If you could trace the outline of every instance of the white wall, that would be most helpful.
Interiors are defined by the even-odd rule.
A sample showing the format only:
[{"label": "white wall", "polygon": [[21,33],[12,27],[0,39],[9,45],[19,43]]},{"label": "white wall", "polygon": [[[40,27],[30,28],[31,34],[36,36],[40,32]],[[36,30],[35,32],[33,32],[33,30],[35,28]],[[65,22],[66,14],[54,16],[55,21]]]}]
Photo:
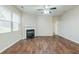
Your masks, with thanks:
[{"label": "white wall", "polygon": [[37,23],[37,36],[53,36],[53,18],[50,16],[38,16]]},{"label": "white wall", "polygon": [[58,21],[59,21],[58,28],[58,34],[62,36],[71,40],[79,43],[79,6],[63,14]]},{"label": "white wall", "polygon": [[19,32],[9,32],[11,33],[0,34],[0,52],[4,51],[6,49],[14,44],[21,39],[20,38]]},{"label": "white wall", "polygon": [[[9,32],[9,33],[0,33],[0,52],[4,51],[6,49],[15,43],[15,42],[19,41],[21,39],[21,35],[20,34],[22,34],[20,33],[20,29],[19,29],[19,31],[15,31],[15,32]],[[11,12],[17,13],[20,16],[21,14],[20,11],[18,9],[12,6],[3,6],[3,7],[7,8],[12,11]],[[20,28],[20,27],[19,27]]]},{"label": "white wall", "polygon": [[23,35],[22,33],[23,37],[22,35],[23,39],[26,38],[26,34],[25,30],[30,28],[34,28],[36,33],[35,32],[35,36],[52,36],[53,34],[53,21],[52,17],[48,16],[40,16],[32,15],[25,13],[23,13],[22,20],[22,25],[23,29],[22,27]]}]

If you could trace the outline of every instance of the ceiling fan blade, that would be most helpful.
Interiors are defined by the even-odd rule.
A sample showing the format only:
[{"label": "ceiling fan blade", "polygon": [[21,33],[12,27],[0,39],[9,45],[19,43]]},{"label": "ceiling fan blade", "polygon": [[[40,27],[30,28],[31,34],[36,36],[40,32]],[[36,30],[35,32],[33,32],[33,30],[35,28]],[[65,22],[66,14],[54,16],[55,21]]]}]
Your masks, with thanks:
[{"label": "ceiling fan blade", "polygon": [[49,9],[51,10],[56,9],[56,7],[52,8]]}]

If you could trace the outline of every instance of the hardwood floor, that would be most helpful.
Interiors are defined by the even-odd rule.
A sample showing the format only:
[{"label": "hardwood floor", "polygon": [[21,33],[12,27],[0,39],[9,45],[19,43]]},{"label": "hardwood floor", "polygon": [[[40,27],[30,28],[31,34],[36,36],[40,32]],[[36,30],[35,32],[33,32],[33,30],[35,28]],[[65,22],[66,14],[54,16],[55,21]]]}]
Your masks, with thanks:
[{"label": "hardwood floor", "polygon": [[22,40],[18,42],[14,45],[3,52],[1,53],[4,54],[78,54],[79,52],[79,44],[76,43],[68,40],[59,36],[56,36],[56,35],[52,37],[37,37],[33,39],[29,39],[25,40],[27,39],[23,40]]}]

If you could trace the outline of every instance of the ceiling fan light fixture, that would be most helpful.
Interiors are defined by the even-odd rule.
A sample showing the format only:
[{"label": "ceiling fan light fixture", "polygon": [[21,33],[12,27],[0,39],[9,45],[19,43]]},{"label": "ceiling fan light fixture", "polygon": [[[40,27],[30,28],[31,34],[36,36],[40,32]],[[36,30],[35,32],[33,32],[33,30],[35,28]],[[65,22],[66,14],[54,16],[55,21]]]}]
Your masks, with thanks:
[{"label": "ceiling fan light fixture", "polygon": [[39,11],[40,11],[40,13],[44,15],[45,13],[45,15],[49,14],[47,15],[51,14],[56,11],[56,7],[51,7],[47,5],[44,5],[44,7],[40,9],[36,9]]},{"label": "ceiling fan light fixture", "polygon": [[49,10],[44,10],[44,12],[43,10],[44,14],[49,14]]}]

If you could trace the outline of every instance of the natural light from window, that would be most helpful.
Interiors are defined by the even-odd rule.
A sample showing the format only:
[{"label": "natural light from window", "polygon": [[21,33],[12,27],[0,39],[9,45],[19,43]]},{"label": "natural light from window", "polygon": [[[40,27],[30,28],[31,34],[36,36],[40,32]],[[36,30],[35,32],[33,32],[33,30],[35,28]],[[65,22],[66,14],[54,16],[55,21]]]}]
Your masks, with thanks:
[{"label": "natural light from window", "polygon": [[0,5],[0,33],[5,33],[14,31],[18,31],[19,29],[20,17],[17,13],[15,13],[4,7],[1,7]]}]

